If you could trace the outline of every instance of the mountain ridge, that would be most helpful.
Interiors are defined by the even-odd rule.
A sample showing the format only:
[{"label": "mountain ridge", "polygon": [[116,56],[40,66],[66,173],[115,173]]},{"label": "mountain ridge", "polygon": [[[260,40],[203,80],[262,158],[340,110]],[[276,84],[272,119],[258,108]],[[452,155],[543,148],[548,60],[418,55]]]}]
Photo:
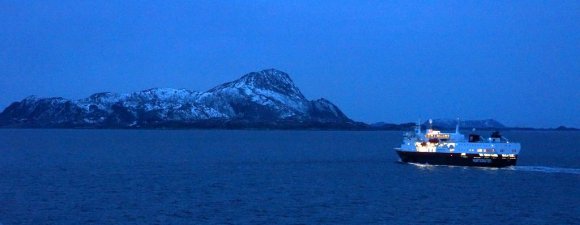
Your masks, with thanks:
[{"label": "mountain ridge", "polygon": [[170,88],[154,88],[128,93],[99,92],[84,98],[73,100],[57,97],[41,98],[33,95],[10,105],[0,114],[0,127],[55,127],[78,128],[113,128],[182,127],[223,128],[245,126],[249,127],[274,128],[296,127],[313,128],[321,127],[354,128],[362,126],[362,123],[351,120],[333,103],[323,98],[315,100],[307,100],[287,73],[274,69],[269,69],[246,74],[238,79],[218,85],[204,92]]},{"label": "mountain ridge", "polygon": [[[507,127],[496,120],[492,119],[482,119],[480,120],[459,120],[460,128],[465,129],[502,129]],[[456,127],[458,120],[456,119],[432,119],[432,126],[441,129],[453,129]],[[425,126],[430,126],[428,121],[421,124]]]}]

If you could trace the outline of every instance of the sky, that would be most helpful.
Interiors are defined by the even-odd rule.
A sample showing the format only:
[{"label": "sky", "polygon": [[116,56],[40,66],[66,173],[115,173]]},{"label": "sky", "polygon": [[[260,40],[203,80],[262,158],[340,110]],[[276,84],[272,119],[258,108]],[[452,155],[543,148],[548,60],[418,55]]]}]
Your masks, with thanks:
[{"label": "sky", "polygon": [[332,101],[354,120],[366,122],[381,121],[399,123],[431,118],[495,119],[509,126],[548,127],[567,126],[580,127],[580,1],[358,1],[212,1],[48,1],[0,0],[0,109],[31,95],[46,97],[58,96],[73,99],[83,98],[97,92],[109,91],[121,93],[137,91],[155,87],[167,87],[203,91],[251,72],[274,68],[287,72],[308,99],[317,99],[323,97]]}]

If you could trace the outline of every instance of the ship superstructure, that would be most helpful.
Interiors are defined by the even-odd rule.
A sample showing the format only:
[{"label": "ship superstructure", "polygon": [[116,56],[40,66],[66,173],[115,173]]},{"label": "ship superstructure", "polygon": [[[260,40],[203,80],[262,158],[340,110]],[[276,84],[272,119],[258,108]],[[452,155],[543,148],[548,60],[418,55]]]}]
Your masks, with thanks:
[{"label": "ship superstructure", "polygon": [[520,151],[520,144],[511,142],[496,131],[491,134],[489,138],[485,138],[475,133],[469,134],[467,137],[459,132],[459,122],[457,125],[454,133],[444,133],[438,130],[432,129],[432,121],[430,120],[430,125],[424,134],[421,129],[420,123],[418,123],[414,131],[405,133],[403,141],[400,147],[395,149],[402,162],[406,162],[437,165],[479,166],[488,167],[502,167],[515,165]]}]

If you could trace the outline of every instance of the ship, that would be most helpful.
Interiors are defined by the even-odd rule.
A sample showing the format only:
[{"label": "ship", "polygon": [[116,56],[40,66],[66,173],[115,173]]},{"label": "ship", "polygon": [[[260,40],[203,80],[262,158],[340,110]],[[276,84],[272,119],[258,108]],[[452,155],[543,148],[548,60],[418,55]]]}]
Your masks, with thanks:
[{"label": "ship", "polygon": [[432,120],[429,120],[429,127],[424,134],[419,121],[416,125],[414,131],[406,132],[403,138],[403,142],[399,148],[395,148],[401,162],[434,165],[468,166],[487,167],[502,167],[515,166],[521,148],[520,143],[510,142],[507,138],[503,137],[499,131],[493,131],[489,137],[485,138],[475,133],[475,129],[467,136],[460,133],[459,122],[457,124],[454,133],[445,133],[432,128]]}]

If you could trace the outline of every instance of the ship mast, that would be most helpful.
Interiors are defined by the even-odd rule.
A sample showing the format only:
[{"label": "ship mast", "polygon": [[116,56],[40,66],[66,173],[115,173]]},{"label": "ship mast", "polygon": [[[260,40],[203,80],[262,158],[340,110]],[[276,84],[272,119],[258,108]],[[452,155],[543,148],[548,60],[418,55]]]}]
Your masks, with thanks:
[{"label": "ship mast", "polygon": [[421,120],[419,119],[416,125],[415,130],[416,134],[421,134]]}]

